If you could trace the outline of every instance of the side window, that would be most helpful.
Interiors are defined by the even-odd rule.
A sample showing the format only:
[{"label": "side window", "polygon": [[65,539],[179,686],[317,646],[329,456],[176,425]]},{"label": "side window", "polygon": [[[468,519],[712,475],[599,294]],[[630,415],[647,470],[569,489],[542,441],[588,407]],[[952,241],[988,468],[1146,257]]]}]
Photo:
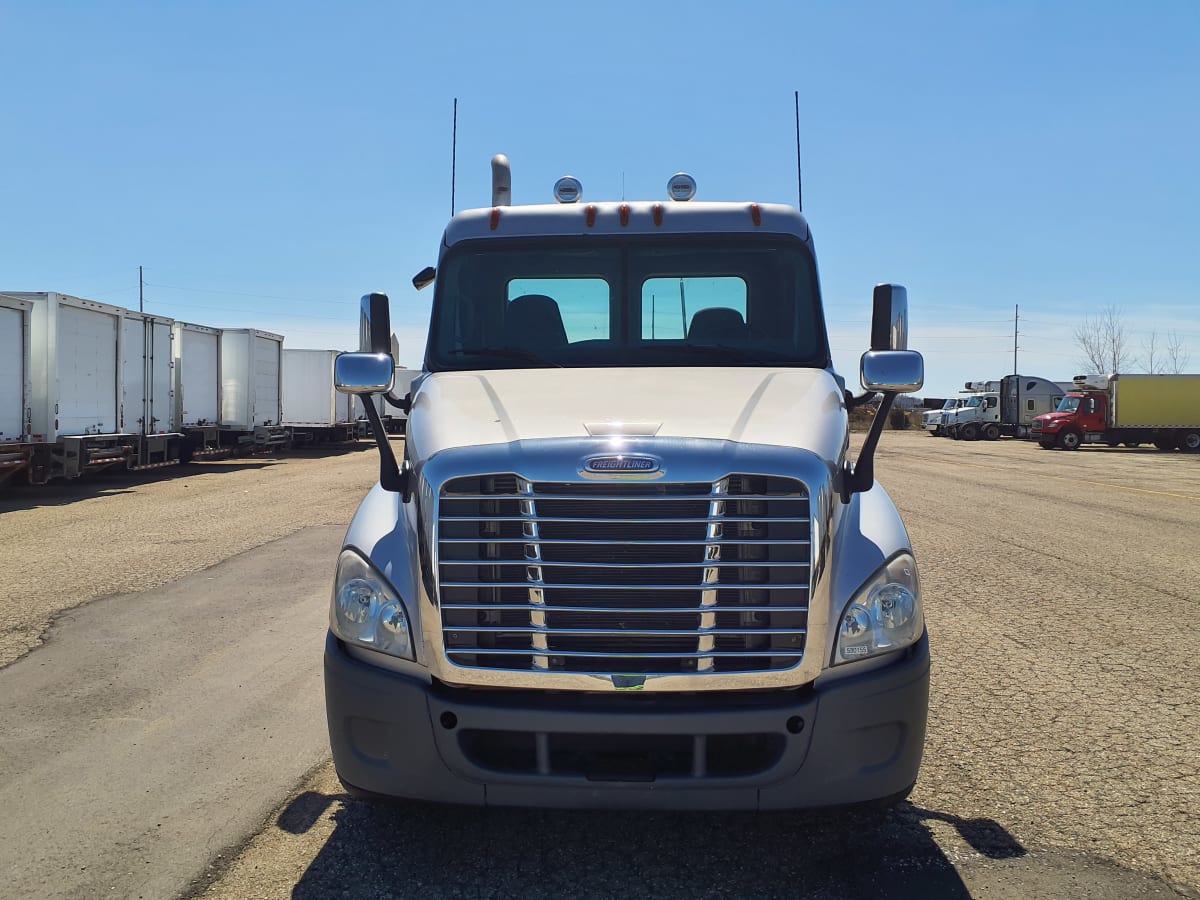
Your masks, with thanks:
[{"label": "side window", "polygon": [[[1031,412],[1035,411],[1035,401],[1032,399],[1027,399],[1027,411]],[[1054,404],[1057,405],[1057,399]]]},{"label": "side window", "polygon": [[509,280],[507,287],[507,299],[510,303],[519,297],[530,295],[539,295],[551,298],[557,306],[569,344],[590,340],[606,340],[611,338],[611,315],[610,288],[608,282],[601,278],[577,277],[558,278],[522,278]]},{"label": "side window", "polygon": [[690,335],[705,342],[737,340],[747,335],[747,285],[743,278],[735,276],[711,276],[707,277],[656,277],[643,281],[641,293],[642,340],[682,339]]},{"label": "side window", "polygon": [[1085,414],[1093,414],[1096,410],[1096,403],[1095,398],[1088,398],[1085,403],[1084,410]]},{"label": "side window", "polygon": [[987,408],[995,408],[998,404],[998,398],[994,397],[988,397],[986,402]]}]

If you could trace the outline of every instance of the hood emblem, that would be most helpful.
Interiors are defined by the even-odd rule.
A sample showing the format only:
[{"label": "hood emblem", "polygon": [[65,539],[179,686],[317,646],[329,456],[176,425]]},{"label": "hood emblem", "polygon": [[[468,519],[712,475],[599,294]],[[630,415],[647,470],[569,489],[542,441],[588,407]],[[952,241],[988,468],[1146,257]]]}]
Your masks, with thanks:
[{"label": "hood emblem", "polygon": [[643,455],[623,454],[610,454],[590,457],[585,460],[585,471],[595,473],[636,473],[641,474],[658,472],[660,468],[660,462],[653,457]]}]

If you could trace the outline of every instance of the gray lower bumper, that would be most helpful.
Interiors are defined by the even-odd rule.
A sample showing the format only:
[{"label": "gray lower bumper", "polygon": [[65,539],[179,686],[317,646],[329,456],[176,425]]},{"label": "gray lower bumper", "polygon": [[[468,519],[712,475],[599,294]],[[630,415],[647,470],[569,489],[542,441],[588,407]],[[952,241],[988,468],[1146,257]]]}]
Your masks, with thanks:
[{"label": "gray lower bumper", "polygon": [[691,809],[759,809],[812,807],[867,802],[905,793],[916,781],[923,748],[928,697],[929,653],[926,638],[891,665],[811,691],[758,695],[743,702],[735,695],[573,698],[569,695],[538,695],[441,690],[350,658],[331,635],[325,652],[325,683],[330,739],[336,770],[345,783],[362,794],[474,805]]}]

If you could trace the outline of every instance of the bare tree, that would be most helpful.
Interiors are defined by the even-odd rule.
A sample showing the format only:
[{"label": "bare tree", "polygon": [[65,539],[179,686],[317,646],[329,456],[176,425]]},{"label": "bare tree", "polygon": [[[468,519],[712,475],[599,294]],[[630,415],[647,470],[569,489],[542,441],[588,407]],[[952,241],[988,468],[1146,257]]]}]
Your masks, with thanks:
[{"label": "bare tree", "polygon": [[1142,348],[1143,354],[1141,358],[1143,371],[1150,374],[1161,374],[1164,366],[1162,355],[1157,346],[1157,331],[1152,329],[1148,338],[1142,342]]},{"label": "bare tree", "polygon": [[1167,335],[1166,358],[1164,369],[1174,374],[1181,374],[1190,362],[1190,353],[1186,348],[1182,339],[1175,330],[1170,330]]},{"label": "bare tree", "polygon": [[1110,305],[1105,307],[1095,316],[1085,315],[1075,330],[1075,339],[1082,356],[1079,362],[1090,373],[1120,373],[1128,366],[1136,365],[1136,357],[1129,352],[1123,312],[1117,307]]}]

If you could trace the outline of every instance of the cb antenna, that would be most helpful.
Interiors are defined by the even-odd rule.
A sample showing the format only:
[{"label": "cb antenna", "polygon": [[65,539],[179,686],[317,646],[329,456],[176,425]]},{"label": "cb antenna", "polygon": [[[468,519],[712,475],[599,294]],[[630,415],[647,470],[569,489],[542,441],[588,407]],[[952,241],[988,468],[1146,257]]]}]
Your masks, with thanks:
[{"label": "cb antenna", "polygon": [[801,170],[800,147],[800,130],[799,115],[798,90],[794,92],[795,108],[796,151],[797,173],[798,209],[802,211],[802,183]]},{"label": "cb antenna", "polygon": [[457,137],[457,98],[454,98],[453,103],[452,149],[451,195],[451,218],[455,213],[456,151]]}]

